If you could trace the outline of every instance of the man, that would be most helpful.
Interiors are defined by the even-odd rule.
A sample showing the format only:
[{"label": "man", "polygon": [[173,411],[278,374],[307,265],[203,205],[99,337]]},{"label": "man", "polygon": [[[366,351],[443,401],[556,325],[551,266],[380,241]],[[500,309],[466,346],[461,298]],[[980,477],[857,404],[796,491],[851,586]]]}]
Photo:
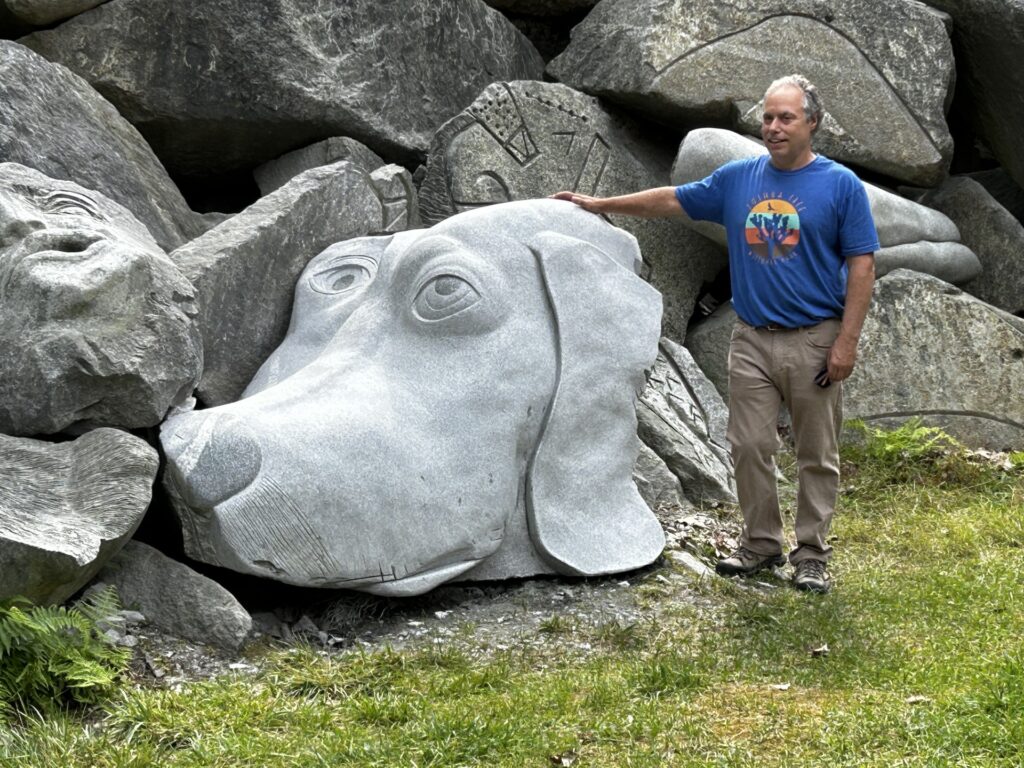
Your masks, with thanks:
[{"label": "man", "polygon": [[852,171],[812,151],[812,136],[821,123],[822,107],[816,88],[799,74],[773,81],[765,93],[761,134],[769,155],[729,162],[703,180],[678,187],[664,187],[612,198],[596,198],[563,191],[554,196],[595,212],[649,217],[680,216],[723,224],[727,231],[733,301],[739,319],[733,332],[729,354],[729,434],[744,525],[738,549],[715,567],[721,575],[747,575],[785,563],[783,529],[775,479],[774,455],[779,446],[776,424],[783,401],[790,410],[798,471],[796,546],[789,554],[796,588],[822,593],[830,590],[828,533],[839,487],[838,438],[842,420],[841,384],[853,371],[859,337],[874,284],[874,252],[880,248],[865,190]]}]

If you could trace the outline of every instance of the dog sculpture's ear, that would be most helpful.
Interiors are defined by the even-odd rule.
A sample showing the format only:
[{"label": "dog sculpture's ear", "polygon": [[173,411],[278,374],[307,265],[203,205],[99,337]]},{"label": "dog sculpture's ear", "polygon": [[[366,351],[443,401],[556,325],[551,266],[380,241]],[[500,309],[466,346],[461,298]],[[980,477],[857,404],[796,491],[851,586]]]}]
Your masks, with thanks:
[{"label": "dog sculpture's ear", "polygon": [[661,525],[639,495],[631,476],[638,449],[635,397],[644,384],[644,369],[653,364],[657,353],[662,305],[660,294],[622,264],[631,262],[617,253],[615,258],[589,243],[562,235],[543,233],[532,244],[541,269],[555,324],[557,363],[557,383],[541,435],[527,471],[527,515],[533,544],[558,572],[576,575],[593,575],[629,570],[651,563],[665,547]]}]

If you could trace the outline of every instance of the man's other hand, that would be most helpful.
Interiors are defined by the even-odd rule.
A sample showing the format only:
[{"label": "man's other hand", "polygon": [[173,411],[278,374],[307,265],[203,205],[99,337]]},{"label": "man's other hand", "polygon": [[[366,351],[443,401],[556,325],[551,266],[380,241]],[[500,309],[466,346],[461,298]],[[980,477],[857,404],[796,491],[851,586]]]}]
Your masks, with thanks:
[{"label": "man's other hand", "polygon": [[857,352],[857,342],[841,334],[836,339],[830,350],[827,362],[828,378],[832,383],[847,379],[851,374],[854,368]]}]

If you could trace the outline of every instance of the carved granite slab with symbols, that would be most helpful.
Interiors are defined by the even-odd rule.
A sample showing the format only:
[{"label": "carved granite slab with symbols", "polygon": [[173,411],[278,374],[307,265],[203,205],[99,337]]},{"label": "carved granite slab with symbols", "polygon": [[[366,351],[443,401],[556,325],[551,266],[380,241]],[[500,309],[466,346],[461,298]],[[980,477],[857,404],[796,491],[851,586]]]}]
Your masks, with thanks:
[{"label": "carved granite slab with symbols", "polygon": [[[876,254],[876,274],[880,276],[895,269],[904,268],[926,273],[956,284],[966,283],[980,275],[982,267],[977,255],[960,241],[960,233],[955,223],[943,213],[899,196],[872,184],[865,184],[881,247]],[[672,184],[683,184],[702,179],[728,161],[767,154],[767,150],[762,143],[723,129],[703,128],[690,131],[680,146],[672,172]],[[708,222],[690,222],[691,226],[725,247],[725,231],[722,226]],[[760,235],[768,248],[774,233],[764,232]]]},{"label": "carved granite slab with symbols", "polygon": [[668,339],[663,339],[646,387],[640,396],[637,411],[639,425],[638,434],[642,441],[663,459],[669,470],[680,480],[683,493],[692,503],[702,506],[710,502],[735,503],[735,481],[726,433],[727,409],[722,397],[702,372],[686,349]]},{"label": "carved granite slab with symbols", "polygon": [[819,147],[828,155],[896,178],[930,186],[941,180],[951,160],[953,143],[944,119],[954,80],[953,54],[944,16],[920,2],[788,0],[734,0],[709,3],[696,0],[604,0],[573,30],[570,46],[548,65],[548,73],[563,83],[643,112],[651,119],[682,126],[730,124],[759,136],[761,98],[767,86],[778,77],[799,71],[817,85],[824,97],[826,113],[818,137]]},{"label": "carved granite slab with symbols", "polygon": [[[668,184],[666,172],[672,160],[663,150],[645,138],[643,130],[631,122],[606,110],[596,99],[562,85],[529,81],[492,84],[466,109],[438,130],[430,149],[425,179],[420,189],[420,210],[425,223],[435,223],[457,212],[500,202],[538,198],[566,189],[592,195],[617,195]],[[726,264],[721,254],[679,222],[613,215],[609,220],[637,237],[649,270],[648,279],[663,295],[665,303],[664,333],[682,340],[703,283],[711,280]]]},{"label": "carved granite slab with symbols", "polygon": [[629,477],[637,454],[635,400],[657,351],[661,304],[659,294],[637,275],[640,256],[634,238],[566,202],[540,200],[489,207],[455,216],[429,229],[352,240],[331,246],[308,265],[296,287],[292,323],[287,337],[236,403],[169,418],[160,435],[168,460],[167,482],[182,519],[186,548],[197,559],[294,584],[358,589],[386,595],[418,594],[454,577],[491,579],[540,573],[591,575],[632,569],[654,561],[664,545],[663,533]]},{"label": "carved granite slab with symbols", "polygon": [[70,427],[114,426],[128,428],[156,426],[171,407],[187,399],[198,382],[202,364],[202,342],[196,320],[195,293],[187,280],[129,211],[100,194],[13,163],[0,163],[0,432],[15,435],[54,433]]}]

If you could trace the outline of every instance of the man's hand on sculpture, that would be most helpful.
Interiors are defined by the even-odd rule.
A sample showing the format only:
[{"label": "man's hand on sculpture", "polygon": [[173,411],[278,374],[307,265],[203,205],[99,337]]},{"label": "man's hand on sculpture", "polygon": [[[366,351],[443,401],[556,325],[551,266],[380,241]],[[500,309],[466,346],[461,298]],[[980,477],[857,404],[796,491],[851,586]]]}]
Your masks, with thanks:
[{"label": "man's hand on sculpture", "polygon": [[550,196],[550,199],[562,200],[571,202],[592,213],[601,213],[600,206],[601,198],[584,195],[570,191],[560,191]]},{"label": "man's hand on sculpture", "polygon": [[857,351],[857,343],[847,337],[839,335],[830,350],[827,361],[828,377],[829,381],[836,382],[844,380],[850,376],[854,368]]}]

